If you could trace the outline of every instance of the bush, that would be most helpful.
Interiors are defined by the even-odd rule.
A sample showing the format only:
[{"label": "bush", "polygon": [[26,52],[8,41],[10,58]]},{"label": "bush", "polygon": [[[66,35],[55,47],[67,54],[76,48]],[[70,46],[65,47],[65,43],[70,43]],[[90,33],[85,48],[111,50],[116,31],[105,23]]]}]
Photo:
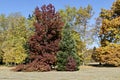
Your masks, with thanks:
[{"label": "bush", "polygon": [[93,52],[92,57],[95,61],[109,65],[116,66],[120,66],[120,45],[118,44],[111,44],[105,47],[102,47],[98,48]]}]

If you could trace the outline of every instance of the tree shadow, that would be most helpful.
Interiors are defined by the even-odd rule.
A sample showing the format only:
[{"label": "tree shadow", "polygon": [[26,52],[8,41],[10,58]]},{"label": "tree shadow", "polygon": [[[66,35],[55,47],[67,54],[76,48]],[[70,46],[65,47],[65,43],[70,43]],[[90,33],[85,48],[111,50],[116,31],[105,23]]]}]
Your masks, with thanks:
[{"label": "tree shadow", "polygon": [[118,67],[113,65],[108,64],[104,64],[94,63],[89,63],[88,66],[97,67],[108,67],[106,68],[113,67]]}]

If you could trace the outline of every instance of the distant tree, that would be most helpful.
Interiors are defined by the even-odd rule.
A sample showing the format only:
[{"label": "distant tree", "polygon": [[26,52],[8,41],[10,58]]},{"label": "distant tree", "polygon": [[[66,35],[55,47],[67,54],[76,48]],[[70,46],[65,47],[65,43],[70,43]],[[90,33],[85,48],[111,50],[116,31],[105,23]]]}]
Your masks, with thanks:
[{"label": "distant tree", "polygon": [[75,41],[72,37],[70,27],[67,23],[63,30],[62,35],[62,39],[60,43],[60,50],[57,54],[57,70],[60,71],[75,71],[79,69],[78,66],[79,68],[80,62],[79,57],[77,53],[77,49]]},{"label": "distant tree", "polygon": [[[92,37],[91,39],[92,35],[90,38],[91,31],[88,30],[90,30],[90,26],[88,26],[88,23],[93,14],[92,7],[89,5],[86,7],[85,8],[81,7],[77,9],[74,7],[67,6],[63,11],[63,9],[59,10],[60,14],[63,18],[63,21],[69,24],[71,29],[79,33],[80,35],[80,39],[78,40],[82,40],[79,42],[83,42],[81,43],[85,45],[83,46],[78,46],[81,47],[81,52],[79,51],[81,54],[79,55],[83,55],[79,57],[81,57],[81,60],[83,58],[84,60],[83,54],[84,56],[84,54],[86,51],[86,46],[90,43],[92,43]],[[84,61],[83,59],[83,64],[84,62]]]},{"label": "distant tree", "polygon": [[6,36],[5,37],[6,33],[7,28],[8,30],[7,23],[7,19],[5,15],[3,14],[1,14],[0,17],[0,63],[4,62],[3,61],[3,53],[4,53],[2,49],[2,45],[5,40]]},{"label": "distant tree", "polygon": [[82,41],[80,37],[80,35],[77,31],[73,30],[71,32],[72,37],[75,41],[76,45],[77,53],[79,55],[81,63],[82,63],[84,59],[83,58],[82,50],[85,48],[85,45]]},{"label": "distant tree", "polygon": [[25,59],[27,56],[26,52],[27,50],[25,47],[28,38],[33,34],[34,30],[33,26],[34,18],[33,16],[30,20],[29,18],[29,20],[24,17],[19,13],[13,13],[9,14],[8,16],[6,16],[3,14],[0,15],[0,62],[3,63],[10,65],[13,64],[18,64],[23,63]]},{"label": "distant tree", "polygon": [[33,36],[32,35],[29,41],[28,40],[29,52],[29,62],[24,65],[19,66],[15,69],[18,71],[20,70],[25,71],[49,71],[53,68],[51,67],[54,66],[56,62],[56,53],[58,52],[59,48],[59,46],[58,45],[61,39],[61,31],[63,24],[61,17],[60,18],[59,13],[55,12],[55,9],[53,5],[51,4],[47,5],[43,5],[40,10],[38,7],[36,8],[34,13],[35,17],[35,22],[34,24],[35,28],[35,32]]},{"label": "distant tree", "polygon": [[66,6],[65,10],[61,9],[60,11],[59,9],[60,15],[64,18],[62,19],[72,27],[76,27],[76,25],[80,25],[78,24],[83,25],[84,25],[88,23],[88,21],[91,17],[93,13],[92,10],[92,8],[89,4],[86,8],[79,7],[81,8],[77,9],[74,7]]},{"label": "distant tree", "polygon": [[73,29],[77,30],[77,32],[79,32],[81,39],[85,42],[87,30],[89,28],[88,23],[88,22],[92,16],[93,14],[92,8],[89,4],[88,6],[84,8],[82,7],[81,7],[78,9],[77,9],[74,7],[67,6],[64,11],[62,8],[60,11],[59,10],[61,16],[63,17],[64,22],[68,23]]},{"label": "distant tree", "polygon": [[96,17],[96,21],[94,26],[91,30],[92,36],[91,38],[93,38],[93,40],[95,43],[96,44],[99,46],[100,46],[100,37],[99,36],[100,28],[102,24],[102,18],[98,17],[97,19]]},{"label": "distant tree", "polygon": [[5,32],[4,30],[2,37],[4,37],[4,41],[2,43],[1,47],[2,55],[3,63],[8,64],[6,65],[17,64],[23,63],[24,59],[25,61],[26,55],[27,57],[26,51],[23,46],[26,41],[27,38],[26,33],[27,35],[26,24],[25,26],[26,22],[26,19],[17,13],[13,13],[15,14],[12,14],[7,17],[6,18],[7,22],[6,20],[6,25],[4,25],[8,27],[7,28]]}]

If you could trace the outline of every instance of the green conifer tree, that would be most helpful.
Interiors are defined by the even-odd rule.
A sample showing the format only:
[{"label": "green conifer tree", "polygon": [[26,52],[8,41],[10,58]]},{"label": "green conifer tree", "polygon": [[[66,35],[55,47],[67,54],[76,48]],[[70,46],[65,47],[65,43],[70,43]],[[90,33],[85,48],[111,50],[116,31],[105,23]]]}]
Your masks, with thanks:
[{"label": "green conifer tree", "polygon": [[80,69],[78,68],[80,64],[80,60],[78,54],[77,53],[75,40],[72,38],[70,27],[67,23],[63,30],[62,35],[62,39],[59,46],[60,46],[60,50],[57,54],[57,70],[60,71],[75,71]]}]

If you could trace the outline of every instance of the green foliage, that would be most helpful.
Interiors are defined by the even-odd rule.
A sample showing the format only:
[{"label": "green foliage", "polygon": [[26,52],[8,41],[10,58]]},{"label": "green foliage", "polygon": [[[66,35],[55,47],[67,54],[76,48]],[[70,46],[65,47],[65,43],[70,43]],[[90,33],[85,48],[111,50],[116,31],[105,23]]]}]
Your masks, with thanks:
[{"label": "green foliage", "polygon": [[[62,39],[60,43],[60,50],[57,54],[57,70],[62,71],[66,71],[67,70],[71,71],[78,70],[79,64],[80,66],[80,62],[77,52],[76,47],[76,43],[74,39],[72,37],[70,28],[68,24],[67,23],[63,30],[62,37]],[[72,60],[70,64],[68,65],[70,66],[75,65],[73,67],[69,67],[67,66],[68,64],[66,63],[69,63],[69,59]]]},{"label": "green foliage", "polygon": [[76,20],[76,8],[74,7],[67,6],[65,10],[62,10],[62,9],[59,11],[61,16],[63,19],[65,23],[69,23],[69,25],[73,25],[71,26],[75,25],[75,21],[73,20]]},{"label": "green foliage", "polygon": [[[77,39],[77,46],[78,44],[77,49],[77,51],[79,55],[81,60],[84,61],[84,57],[83,56],[86,50],[87,43],[88,44],[93,42],[93,41],[91,37],[87,35],[91,34],[89,30],[88,22],[92,16],[93,14],[92,8],[89,4],[88,6],[84,8],[82,7],[81,7],[77,9],[74,7],[67,6],[64,11],[62,8],[60,11],[59,10],[61,17],[62,15],[62,17],[64,21],[65,22],[69,24],[71,29],[78,32],[78,35],[76,32],[72,34],[74,35],[73,38]],[[78,38],[79,37],[81,38]]]},{"label": "green foliage", "polygon": [[83,58],[82,50],[85,48],[85,45],[82,41],[80,37],[80,34],[77,32],[73,30],[72,30],[71,34],[73,39],[74,39],[76,43],[77,52],[78,56],[79,54],[80,60],[82,63],[84,59]]},{"label": "green foliage", "polygon": [[60,14],[63,18],[64,21],[70,25],[70,26],[75,27],[75,25],[81,24],[82,26],[85,22],[86,24],[88,19],[89,20],[91,18],[92,14],[92,8],[89,4],[88,6],[84,8],[80,7],[81,8],[77,9],[74,7],[67,6],[64,11],[63,9],[59,10]]},{"label": "green foliage", "polygon": [[87,32],[89,31],[87,31],[89,27],[88,25],[88,21],[89,21],[93,14],[92,8],[89,4],[88,6],[84,8],[82,7],[81,7],[77,9],[74,7],[67,6],[64,11],[62,8],[60,11],[59,10],[61,17],[62,15],[62,17],[64,21],[65,22],[69,24],[71,28],[72,28],[78,32],[79,32],[80,36],[82,40],[85,44],[89,41],[86,40],[88,40],[86,36],[87,36]]}]

